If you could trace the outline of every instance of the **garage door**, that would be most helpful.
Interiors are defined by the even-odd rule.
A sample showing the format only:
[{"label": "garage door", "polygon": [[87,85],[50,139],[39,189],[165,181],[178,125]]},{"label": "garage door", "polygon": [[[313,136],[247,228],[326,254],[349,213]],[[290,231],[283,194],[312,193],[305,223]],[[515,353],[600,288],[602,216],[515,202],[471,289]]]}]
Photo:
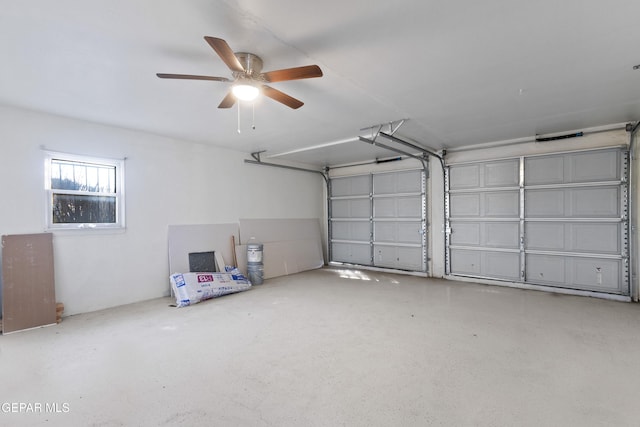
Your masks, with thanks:
[{"label": "garage door", "polygon": [[629,295],[628,276],[628,152],[618,149],[605,149],[455,165],[450,166],[447,175],[447,268],[449,274],[626,295]]},{"label": "garage door", "polygon": [[426,229],[426,173],[420,169],[334,178],[330,179],[329,220],[330,256],[332,262],[337,262],[413,271],[427,272]]}]

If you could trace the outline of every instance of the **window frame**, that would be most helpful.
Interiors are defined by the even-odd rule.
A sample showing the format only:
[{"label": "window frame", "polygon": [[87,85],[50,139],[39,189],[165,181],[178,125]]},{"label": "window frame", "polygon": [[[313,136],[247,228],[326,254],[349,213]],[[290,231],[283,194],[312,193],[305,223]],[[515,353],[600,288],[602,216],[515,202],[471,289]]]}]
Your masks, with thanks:
[{"label": "window frame", "polygon": [[[50,231],[63,230],[120,230],[125,229],[125,159],[118,159],[71,154],[51,151],[47,151],[45,157],[44,165],[45,197],[45,218],[46,230]],[[55,194],[73,195],[104,196],[114,197],[116,205],[115,214],[117,220],[113,223],[55,223],[53,217],[53,198]],[[99,166],[115,167],[115,192],[111,193],[96,192],[76,190],[52,189],[52,161],[56,160],[73,163],[91,164]]]}]

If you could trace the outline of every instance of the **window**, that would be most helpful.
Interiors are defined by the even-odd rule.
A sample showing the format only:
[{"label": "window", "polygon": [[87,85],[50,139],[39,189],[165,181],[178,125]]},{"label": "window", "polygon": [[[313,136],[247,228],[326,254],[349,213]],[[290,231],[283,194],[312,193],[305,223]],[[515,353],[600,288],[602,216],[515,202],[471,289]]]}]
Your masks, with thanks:
[{"label": "window", "polygon": [[124,228],[124,161],[86,157],[57,153],[48,153],[45,163],[45,187],[47,194],[47,229],[119,228]]}]

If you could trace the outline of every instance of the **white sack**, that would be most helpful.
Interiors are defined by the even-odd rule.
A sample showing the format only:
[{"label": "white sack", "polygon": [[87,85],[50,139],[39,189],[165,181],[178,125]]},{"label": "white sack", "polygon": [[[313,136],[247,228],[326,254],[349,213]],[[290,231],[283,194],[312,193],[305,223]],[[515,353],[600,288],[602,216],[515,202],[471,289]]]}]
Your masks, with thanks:
[{"label": "white sack", "polygon": [[171,286],[176,299],[176,303],[177,307],[182,307],[198,303],[202,301],[224,295],[248,290],[251,286],[250,282],[242,274],[201,272],[203,273],[175,273],[170,276]]}]

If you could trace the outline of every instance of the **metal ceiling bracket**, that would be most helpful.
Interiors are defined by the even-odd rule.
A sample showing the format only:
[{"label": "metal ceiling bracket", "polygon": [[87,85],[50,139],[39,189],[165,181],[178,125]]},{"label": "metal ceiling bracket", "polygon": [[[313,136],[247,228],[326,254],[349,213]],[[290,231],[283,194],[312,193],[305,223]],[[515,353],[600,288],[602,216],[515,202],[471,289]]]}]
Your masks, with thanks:
[{"label": "metal ceiling bracket", "polygon": [[371,140],[375,141],[382,130],[384,126],[388,125],[389,129],[389,133],[388,134],[392,135],[409,119],[401,119],[399,120],[391,121],[387,123],[379,124],[359,129],[362,133],[362,131],[372,130],[372,135]]},{"label": "metal ceiling bracket", "polygon": [[272,163],[261,161],[260,156],[261,152],[262,153],[266,151],[259,151],[259,152],[250,153],[254,160],[245,159],[244,162],[248,164],[260,165],[292,170],[312,173],[319,174],[322,176],[326,184],[328,185],[328,168],[326,169],[327,173],[319,170],[309,169],[292,166]]},{"label": "metal ceiling bracket", "polygon": [[266,151],[267,150],[264,150],[260,151],[251,153],[251,155],[257,162],[261,162],[260,154]]},{"label": "metal ceiling bracket", "polygon": [[359,140],[377,146],[397,153],[417,160],[421,162],[425,171],[427,170],[427,168],[424,157],[417,156],[396,148],[387,145],[368,138],[363,137],[359,137]]},{"label": "metal ceiling bracket", "polygon": [[441,163],[444,170],[444,160],[443,156],[439,155],[435,151],[427,149],[416,144],[409,142],[390,134],[384,132],[380,132],[379,135],[390,140],[416,150],[421,151],[424,155],[428,155],[437,158]]}]

